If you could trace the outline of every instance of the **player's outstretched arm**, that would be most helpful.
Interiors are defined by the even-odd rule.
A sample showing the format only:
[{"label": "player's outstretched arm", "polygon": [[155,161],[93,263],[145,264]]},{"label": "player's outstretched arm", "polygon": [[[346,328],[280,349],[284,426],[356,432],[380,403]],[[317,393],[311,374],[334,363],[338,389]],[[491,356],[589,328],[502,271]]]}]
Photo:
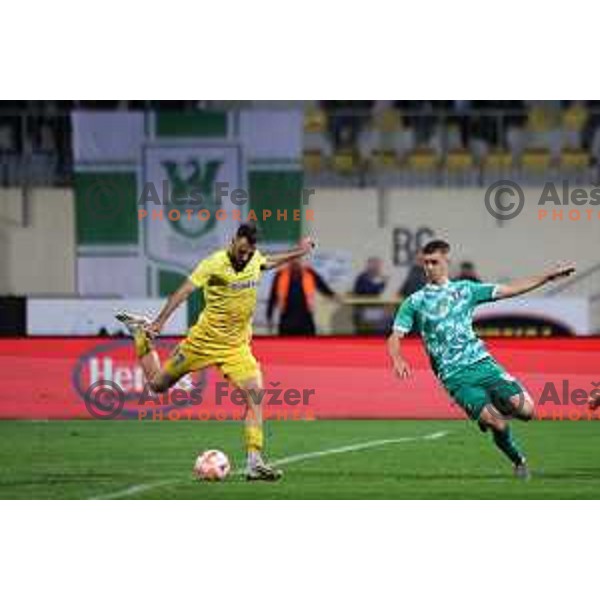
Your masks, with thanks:
[{"label": "player's outstretched arm", "polygon": [[165,304],[156,318],[149,326],[146,331],[153,336],[158,335],[168,320],[181,304],[187,300],[187,299],[196,288],[192,282],[187,279],[180,287],[179,289],[169,296]]},{"label": "player's outstretched arm", "polygon": [[276,268],[289,261],[298,258],[300,258],[310,253],[315,247],[315,242],[309,237],[305,237],[301,241],[298,247],[286,252],[266,256],[266,262],[264,266],[264,270]]},{"label": "player's outstretched arm", "polygon": [[404,336],[404,334],[397,331],[393,331],[388,338],[387,343],[388,352],[392,360],[394,372],[398,378],[403,379],[409,378],[411,374],[410,365],[403,359],[401,352],[401,340]]},{"label": "player's outstretched arm", "polygon": [[549,282],[554,281],[568,277],[575,273],[575,268],[574,264],[569,264],[556,267],[541,275],[529,277],[498,285],[495,297],[499,299],[517,296],[534,290],[544,285]]}]

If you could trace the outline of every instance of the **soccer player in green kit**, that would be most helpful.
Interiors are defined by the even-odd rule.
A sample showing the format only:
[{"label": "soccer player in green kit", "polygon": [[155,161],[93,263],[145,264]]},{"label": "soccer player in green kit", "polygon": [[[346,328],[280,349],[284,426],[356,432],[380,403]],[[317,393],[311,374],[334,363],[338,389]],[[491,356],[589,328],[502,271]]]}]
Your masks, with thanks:
[{"label": "soccer player in green kit", "polygon": [[504,284],[485,284],[468,281],[450,281],[448,276],[450,244],[442,240],[433,240],[423,248],[423,265],[428,284],[404,300],[396,314],[392,332],[388,339],[388,350],[393,362],[393,368],[400,380],[410,376],[410,368],[401,353],[401,339],[415,327],[422,337],[433,371],[449,394],[473,421],[477,421],[482,432],[491,430],[495,444],[513,463],[516,477],[529,478],[526,459],[513,440],[509,423],[510,417],[526,421],[533,418],[535,408],[533,400],[521,384],[497,363],[473,330],[472,317],[475,307],[480,304],[523,294],[536,289],[551,281],[567,277],[576,271],[573,265],[558,267],[542,275],[530,277]]}]

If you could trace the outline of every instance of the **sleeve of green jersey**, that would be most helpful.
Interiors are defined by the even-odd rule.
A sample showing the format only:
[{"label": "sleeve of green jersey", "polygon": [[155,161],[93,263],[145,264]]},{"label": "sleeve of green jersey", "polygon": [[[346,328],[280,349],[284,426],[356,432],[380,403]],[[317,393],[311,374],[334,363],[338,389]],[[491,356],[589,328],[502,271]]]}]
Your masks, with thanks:
[{"label": "sleeve of green jersey", "polygon": [[497,300],[497,284],[469,282],[469,286],[471,290],[472,305],[476,305]]},{"label": "sleeve of green jersey", "polygon": [[409,297],[401,304],[396,314],[393,325],[393,330],[397,332],[404,333],[410,332],[413,327],[415,316],[415,310],[411,298]]}]

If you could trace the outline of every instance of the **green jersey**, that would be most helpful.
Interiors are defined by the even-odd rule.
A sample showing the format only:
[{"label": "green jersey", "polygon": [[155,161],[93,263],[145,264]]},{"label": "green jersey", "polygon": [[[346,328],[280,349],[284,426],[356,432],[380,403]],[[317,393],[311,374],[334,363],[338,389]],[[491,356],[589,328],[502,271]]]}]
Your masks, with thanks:
[{"label": "green jersey", "polygon": [[495,300],[497,286],[493,284],[484,284],[463,280],[459,281],[449,281],[442,285],[427,284],[423,288],[409,296],[401,305],[394,319],[394,331],[408,333],[415,327],[423,339],[434,373],[443,381],[470,365],[487,358],[489,354],[485,346],[475,333],[472,326],[473,311],[478,304]]}]

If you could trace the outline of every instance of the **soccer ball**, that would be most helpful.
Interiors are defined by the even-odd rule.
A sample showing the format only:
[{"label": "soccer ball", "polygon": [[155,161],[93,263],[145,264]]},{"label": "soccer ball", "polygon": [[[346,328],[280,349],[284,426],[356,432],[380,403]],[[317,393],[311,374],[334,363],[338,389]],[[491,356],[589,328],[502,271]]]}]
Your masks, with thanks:
[{"label": "soccer ball", "polygon": [[224,480],[230,472],[231,468],[230,462],[226,454],[218,450],[208,450],[197,457],[193,470],[195,475],[199,480],[214,481]]}]

